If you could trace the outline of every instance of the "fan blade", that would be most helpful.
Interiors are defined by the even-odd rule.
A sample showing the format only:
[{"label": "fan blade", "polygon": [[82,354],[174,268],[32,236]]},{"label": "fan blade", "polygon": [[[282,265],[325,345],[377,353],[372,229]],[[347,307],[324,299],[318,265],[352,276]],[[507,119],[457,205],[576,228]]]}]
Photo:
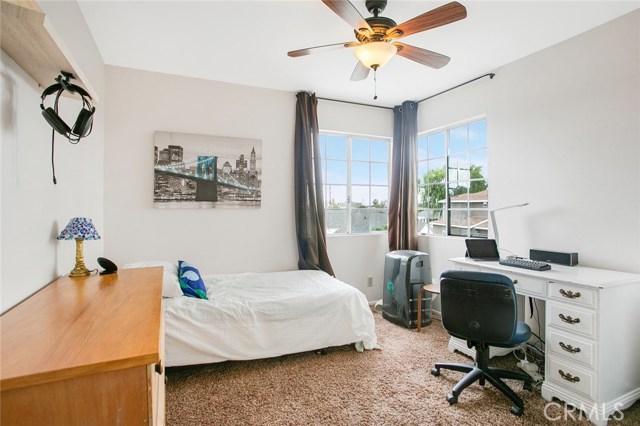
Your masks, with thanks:
[{"label": "fan blade", "polygon": [[446,65],[450,60],[450,58],[444,55],[431,51],[397,42],[393,43],[398,49],[397,55],[401,56],[427,66],[438,69]]},{"label": "fan blade", "polygon": [[342,48],[357,46],[362,43],[356,42],[342,42],[344,43],[339,43],[327,45],[313,47],[291,51],[286,54],[291,57],[298,57],[308,55],[313,53],[317,53],[329,50],[334,50]]},{"label": "fan blade", "polygon": [[391,39],[396,39],[451,23],[463,19],[467,16],[466,8],[458,2],[452,2],[432,10],[407,21],[386,31],[386,35]]},{"label": "fan blade", "polygon": [[358,61],[350,79],[352,81],[358,81],[363,80],[367,78],[370,71],[370,68],[369,68],[365,66],[359,61]]},{"label": "fan blade", "polygon": [[361,33],[364,32],[368,32],[368,34],[373,34],[373,31],[367,22],[358,11],[353,4],[345,0],[322,0],[324,4],[334,11],[336,14],[350,25],[357,31]]}]

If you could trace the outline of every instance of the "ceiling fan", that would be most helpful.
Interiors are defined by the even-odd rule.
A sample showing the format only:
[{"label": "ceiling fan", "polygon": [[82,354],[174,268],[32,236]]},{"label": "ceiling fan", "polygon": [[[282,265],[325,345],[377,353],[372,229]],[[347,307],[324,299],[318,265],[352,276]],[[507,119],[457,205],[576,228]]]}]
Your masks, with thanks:
[{"label": "ceiling fan", "polygon": [[364,18],[350,1],[344,0],[322,0],[324,4],[334,11],[337,15],[353,27],[357,41],[339,43],[296,50],[288,52],[289,57],[298,57],[329,50],[351,47],[356,47],[354,54],[358,58],[358,62],[351,76],[351,81],[356,81],[366,79],[371,69],[375,71],[396,54],[424,65],[437,69],[442,67],[450,61],[449,57],[435,52],[402,43],[395,40],[406,36],[441,26],[463,19],[467,16],[466,8],[459,3],[454,1],[415,17],[399,25],[394,20],[380,15],[387,5],[387,0],[366,0],[366,7],[373,16]]}]

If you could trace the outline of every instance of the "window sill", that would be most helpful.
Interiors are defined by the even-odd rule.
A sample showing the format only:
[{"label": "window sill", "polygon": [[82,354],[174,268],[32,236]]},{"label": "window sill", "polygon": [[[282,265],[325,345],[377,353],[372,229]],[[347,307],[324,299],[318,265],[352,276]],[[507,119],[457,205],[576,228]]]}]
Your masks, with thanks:
[{"label": "window sill", "polygon": [[354,237],[363,237],[384,236],[388,236],[388,232],[384,231],[385,232],[372,232],[368,233],[346,234],[342,233],[338,234],[327,234],[328,239],[329,238],[333,238]]}]

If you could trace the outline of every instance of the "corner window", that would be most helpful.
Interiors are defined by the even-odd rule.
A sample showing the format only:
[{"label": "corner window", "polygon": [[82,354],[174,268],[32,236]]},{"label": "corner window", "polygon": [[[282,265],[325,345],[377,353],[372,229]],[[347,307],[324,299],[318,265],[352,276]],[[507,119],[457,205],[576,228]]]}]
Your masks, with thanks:
[{"label": "corner window", "polygon": [[326,132],[320,132],[320,152],[321,158],[327,234],[358,234],[388,230],[388,190],[390,139],[375,137]]},{"label": "corner window", "polygon": [[419,134],[417,143],[418,197],[418,234],[443,235],[482,238],[488,238],[488,154],[486,132],[486,119],[480,119],[433,131]]}]

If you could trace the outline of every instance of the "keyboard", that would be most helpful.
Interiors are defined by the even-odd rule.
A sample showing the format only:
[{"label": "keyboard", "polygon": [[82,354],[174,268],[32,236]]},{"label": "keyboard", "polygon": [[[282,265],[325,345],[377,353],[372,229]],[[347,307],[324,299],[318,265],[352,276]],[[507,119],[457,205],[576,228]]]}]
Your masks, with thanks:
[{"label": "keyboard", "polygon": [[521,258],[505,258],[499,260],[499,264],[509,266],[515,267],[537,271],[544,271],[552,269],[548,263]]}]

